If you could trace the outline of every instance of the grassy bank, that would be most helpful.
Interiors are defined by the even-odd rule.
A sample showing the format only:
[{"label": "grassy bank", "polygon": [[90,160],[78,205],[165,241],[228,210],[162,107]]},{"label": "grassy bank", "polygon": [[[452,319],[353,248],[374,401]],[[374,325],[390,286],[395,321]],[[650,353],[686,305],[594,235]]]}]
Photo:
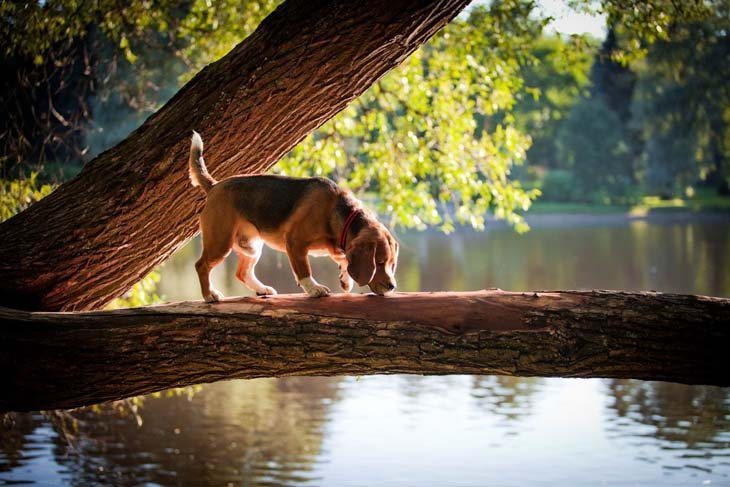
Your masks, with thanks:
[{"label": "grassy bank", "polygon": [[638,216],[663,212],[690,212],[694,213],[707,212],[730,212],[730,197],[705,192],[699,193],[694,197],[684,199],[678,198],[666,200],[655,196],[647,196],[642,198],[640,202],[634,205],[608,205],[588,203],[565,202],[535,201],[527,214],[609,214],[626,213]]}]

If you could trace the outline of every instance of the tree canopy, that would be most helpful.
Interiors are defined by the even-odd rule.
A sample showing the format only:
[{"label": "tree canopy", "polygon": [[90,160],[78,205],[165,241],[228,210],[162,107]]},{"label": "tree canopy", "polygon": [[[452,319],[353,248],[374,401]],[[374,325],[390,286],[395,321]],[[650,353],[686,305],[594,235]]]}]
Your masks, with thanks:
[{"label": "tree canopy", "polygon": [[[728,121],[728,1],[703,2],[580,0],[569,2],[573,8],[603,14],[611,27],[601,49],[597,39],[552,34],[537,2],[529,0],[495,0],[471,8],[354,102],[351,106],[301,143],[275,167],[275,171],[298,175],[326,175],[371,200],[393,225],[423,229],[431,225],[450,232],[458,224],[483,228],[487,211],[525,230],[523,214],[542,189],[549,198],[623,202],[642,192],[656,191],[668,196],[685,193],[698,183],[727,189],[729,148]],[[7,69],[0,79],[0,99],[6,115],[0,120],[0,162],[4,179],[15,179],[36,170],[41,181],[60,180],[74,174],[89,158],[119,141],[174,94],[198,70],[227,52],[277,6],[276,0],[171,1],[89,2],[81,0],[53,0],[46,2],[4,2],[0,7],[0,54]],[[529,168],[548,168],[544,181],[535,183]]]}]

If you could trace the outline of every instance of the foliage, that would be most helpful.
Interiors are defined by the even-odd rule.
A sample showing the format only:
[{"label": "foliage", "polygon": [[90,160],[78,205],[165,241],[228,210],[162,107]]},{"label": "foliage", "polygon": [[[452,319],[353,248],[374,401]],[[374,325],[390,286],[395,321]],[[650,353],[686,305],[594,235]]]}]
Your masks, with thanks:
[{"label": "foliage", "polygon": [[[542,185],[546,198],[572,196],[581,201],[627,203],[646,191],[668,197],[675,195],[691,196],[698,181],[713,185],[722,191],[728,192],[728,113],[727,84],[729,3],[725,0],[702,2],[674,2],[659,0],[648,2],[603,2],[598,9],[607,15],[610,30],[590,69],[590,83],[583,97],[574,97],[571,116],[562,120],[548,120],[544,126],[530,124],[530,133],[536,141],[546,140],[548,144],[536,143],[528,154],[531,164],[536,163],[569,171],[573,175],[574,191],[556,196],[553,187],[567,182],[567,174],[548,171]],[[551,85],[551,76],[543,70],[533,70],[525,75],[538,75],[534,85],[544,87]],[[549,105],[539,98],[526,114],[528,122],[542,108],[549,114]],[[551,134],[556,134],[560,151],[552,151]],[[587,2],[577,1],[576,6],[586,6]],[[559,154],[560,158],[552,159],[550,154]]]},{"label": "foliage", "polygon": [[[515,122],[520,130],[531,136],[532,144],[527,152],[527,159],[530,165],[554,168],[560,166],[557,158],[555,142],[558,128],[580,96],[588,94],[589,72],[595,48],[593,40],[574,37],[567,40],[557,35],[538,38],[531,52],[532,57],[521,67],[521,75],[524,81],[524,87],[517,95],[517,102],[515,108]],[[584,40],[585,44],[575,45],[580,40]],[[548,194],[543,194],[544,198],[549,198]]]},{"label": "foliage", "polygon": [[153,271],[138,282],[128,291],[122,296],[115,299],[107,305],[107,309],[114,309],[138,307],[145,306],[162,302],[162,298],[157,295],[157,286],[161,277],[159,271]]},{"label": "foliage", "polygon": [[562,167],[568,168],[572,171],[576,188],[573,194],[577,200],[607,203],[625,201],[630,195],[635,184],[634,159],[634,142],[628,124],[630,117],[630,102],[635,82],[635,74],[612,58],[618,47],[614,29],[610,28],[606,39],[597,54],[590,73],[591,84],[589,96],[580,98],[572,108],[568,117],[561,125],[557,135],[557,145]]},{"label": "foliage", "polygon": [[[511,177],[513,167],[522,162],[530,139],[516,128],[510,112],[522,83],[519,76],[520,62],[529,56],[529,45],[538,37],[544,23],[531,17],[535,3],[522,0],[504,0],[473,10],[468,19],[458,19],[399,68],[379,82],[354,105],[298,147],[281,164],[281,170],[298,174],[328,174],[359,193],[377,195],[380,211],[391,216],[393,224],[419,228],[436,224],[448,232],[456,221],[482,228],[486,209],[524,229],[524,224],[518,212],[527,208],[537,193],[523,190]],[[67,110],[56,110],[63,119],[79,121],[60,126],[64,134],[73,129],[79,137],[69,138],[58,132],[58,117],[48,116],[51,126],[40,127],[37,139],[69,143],[74,150],[48,150],[34,155],[40,162],[84,153],[86,158],[121,139],[200,67],[222,55],[244,36],[276,5],[274,1],[193,2],[189,4],[129,2],[125,8],[109,13],[112,7],[103,1],[87,8],[72,22],[63,22],[79,5],[69,0],[30,5],[27,11],[6,5],[5,17],[26,27],[15,31],[4,25],[5,34],[13,39],[4,55],[23,59],[22,67],[32,73],[44,71],[29,61],[40,55],[59,60],[62,56],[68,69],[56,80],[37,75],[48,84],[76,86],[80,59],[90,87],[80,99],[67,100]],[[36,46],[31,40],[42,35],[47,41]],[[18,158],[27,153],[5,149]],[[80,53],[96,53],[88,59]]]},{"label": "foliage", "polygon": [[686,194],[699,181],[708,181],[726,194],[730,188],[730,86],[727,81],[730,77],[730,40],[727,33],[730,28],[730,18],[726,15],[700,23],[673,25],[668,40],[656,42],[650,49],[645,62],[638,68],[641,76],[633,106],[637,126],[641,128],[645,140],[646,180],[650,189],[667,197]]},{"label": "foliage", "polygon": [[207,0],[195,0],[183,21],[177,35],[182,38],[187,39],[187,46],[179,54],[186,64],[187,69],[178,79],[179,84],[186,82],[194,76],[200,69],[224,56],[238,43],[252,33],[258,25],[281,2],[277,0],[218,0],[214,2]]},{"label": "foliage", "polygon": [[[689,110],[671,107],[645,88],[667,85],[679,69],[665,70],[660,51],[672,52],[684,26],[709,24],[702,56],[684,61],[687,92],[702,89],[692,78],[704,65],[705,75],[712,76],[712,67],[723,59],[715,48],[727,45],[727,0],[679,2],[668,0],[570,0],[572,7],[604,13],[622,42],[598,55],[588,84],[588,68],[595,44],[588,38],[541,37],[546,21],[538,15],[533,0],[494,0],[457,19],[343,112],[299,145],[274,169],[292,174],[331,176],[360,195],[371,197],[393,225],[418,228],[437,226],[448,232],[458,223],[482,228],[487,209],[524,230],[521,214],[538,194],[517,181],[523,161],[574,172],[577,197],[585,199],[624,199],[641,180],[653,187],[687,188],[693,178],[726,178],[727,144],[727,114],[715,108],[728,105],[714,90],[707,91],[717,103],[711,115],[700,111],[677,124],[667,121]],[[90,157],[122,139],[202,67],[222,56],[255,28],[276,5],[278,0],[191,0],[181,3],[168,0],[133,0],[129,2],[52,0],[43,2],[5,2],[0,5],[0,55],[6,68],[0,78],[0,100],[6,115],[0,122],[0,149],[3,177],[15,177],[34,167],[43,181],[72,174]],[[623,129],[618,130],[611,115],[591,127],[595,131],[607,123],[612,154],[612,165],[586,160],[571,146],[567,127],[592,114],[584,105],[568,117],[574,104],[583,105],[589,89],[604,96],[603,105],[592,108],[600,115],[606,108],[616,114]],[[567,181],[563,174],[548,174],[545,188],[552,192]],[[643,101],[629,107],[637,72]],[[615,158],[616,153],[628,153],[632,163],[609,175],[625,157]],[[681,169],[681,153],[696,162]],[[687,26],[686,46],[698,41]],[[556,150],[557,134],[562,134],[562,156]],[[586,148],[587,133],[573,137]],[[643,153],[638,135],[648,139]],[[713,78],[716,87],[723,86],[719,74]]]},{"label": "foliage", "polygon": [[274,170],[293,175],[320,174],[332,177],[356,192],[377,193],[379,210],[391,219],[391,224],[421,229],[435,224],[448,233],[458,223],[483,229],[485,212],[491,208],[498,218],[504,218],[521,230],[527,228],[519,212],[526,210],[537,192],[526,190],[510,177],[512,169],[523,162],[530,139],[515,127],[511,113],[517,92],[521,88],[520,65],[530,54],[531,45],[541,31],[544,21],[532,18],[534,3],[515,0],[495,2],[472,10],[468,18],[455,20],[433,39],[364,94],[352,105],[299,145]]},{"label": "foliage", "polygon": [[563,169],[554,169],[546,172],[542,180],[542,184],[540,188],[542,194],[545,200],[558,202],[573,201],[576,197],[576,185],[573,172]]},{"label": "foliage", "polygon": [[38,184],[38,173],[32,172],[28,178],[8,180],[0,179],[0,222],[4,221],[25,209],[33,203],[50,194],[54,188],[51,184]]},{"label": "foliage", "polygon": [[181,3],[168,0],[133,0],[129,2],[69,0],[52,0],[41,2],[0,2],[0,60],[5,68],[0,76],[0,102],[5,115],[0,121],[0,146],[4,176],[16,176],[29,166],[42,171],[44,164],[62,162],[78,166],[92,156],[122,139],[177,91],[182,81],[227,50],[234,41],[248,35],[276,3],[270,0],[194,0]]},{"label": "foliage", "polygon": [[[665,41],[669,39],[671,30],[677,24],[701,21],[712,17],[720,10],[727,12],[727,0],[691,0],[687,1],[665,0],[602,0],[599,11],[606,15],[608,25],[621,27],[622,32],[629,40],[623,48],[614,54],[614,59],[624,63],[641,58],[645,55],[649,46],[658,41]],[[580,3],[590,4],[592,0],[576,0]]]},{"label": "foliage", "polygon": [[630,104],[636,82],[636,74],[625,64],[616,60],[617,54],[621,49],[617,36],[615,27],[611,26],[608,30],[606,38],[597,54],[591,69],[590,77],[592,84],[591,88],[594,95],[601,96],[608,109],[615,113],[623,125],[627,125],[631,115]]},{"label": "foliage", "polygon": [[575,179],[577,200],[582,201],[590,201],[598,203],[607,203],[625,200],[629,197],[633,186],[633,173],[629,147],[624,129],[616,113],[609,109],[601,97],[596,97],[589,99],[583,99],[575,105],[568,118],[561,126],[558,135],[558,152],[567,167],[571,168]]}]

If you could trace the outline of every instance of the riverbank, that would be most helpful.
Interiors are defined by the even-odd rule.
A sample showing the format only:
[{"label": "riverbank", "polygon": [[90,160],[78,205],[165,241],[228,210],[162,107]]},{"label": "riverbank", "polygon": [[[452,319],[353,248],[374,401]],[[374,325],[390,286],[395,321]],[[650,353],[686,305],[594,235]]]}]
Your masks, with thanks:
[{"label": "riverbank", "polygon": [[[683,224],[695,222],[712,223],[730,223],[730,211],[701,211],[697,212],[676,210],[678,211],[632,212],[628,211],[622,212],[586,213],[529,213],[525,215],[525,219],[531,229],[550,227],[584,227],[607,226],[619,226],[641,221],[653,224],[667,225],[674,224]],[[493,219],[490,223],[490,228],[496,228],[509,227],[505,222]]]},{"label": "riverbank", "polygon": [[561,215],[572,214],[596,215],[615,214],[622,214],[639,217],[654,213],[730,213],[730,197],[722,196],[712,193],[700,193],[696,197],[686,198],[662,199],[656,196],[644,196],[639,203],[634,205],[622,205],[600,204],[568,202],[555,202],[540,200],[535,201],[526,215],[561,214]]},{"label": "riverbank", "polygon": [[[571,226],[624,224],[630,221],[650,221],[656,223],[678,223],[690,221],[730,221],[730,198],[711,194],[703,194],[693,198],[664,200],[657,197],[644,197],[637,205],[606,205],[585,203],[536,201],[525,215],[525,219],[530,226]],[[497,223],[494,219],[491,224]]]}]

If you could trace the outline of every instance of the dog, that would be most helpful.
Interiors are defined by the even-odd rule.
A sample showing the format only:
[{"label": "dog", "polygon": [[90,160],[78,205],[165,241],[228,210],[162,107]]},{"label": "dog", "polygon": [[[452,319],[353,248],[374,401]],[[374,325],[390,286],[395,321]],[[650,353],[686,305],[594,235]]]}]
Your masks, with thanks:
[{"label": "dog", "polygon": [[208,197],[199,219],[203,245],[202,255],[195,265],[205,302],[217,302],[224,296],[210,285],[210,272],[234,249],[239,259],[236,276],[244,285],[260,296],[277,294],[276,290],[260,282],[255,273],[255,267],[261,255],[263,244],[287,254],[298,285],[312,298],[329,295],[330,289],[318,283],[312,275],[308,255],[329,255],[339,266],[339,281],[343,292],[351,292],[354,282],[361,286],[367,285],[375,294],[382,295],[392,292],[396,287],[395,273],[400,245],[382,223],[351,194],[325,178],[300,178],[272,175],[234,176],[217,182],[209,173],[203,158],[203,142],[198,132],[193,132],[189,158],[189,176],[193,186],[200,186]]}]

